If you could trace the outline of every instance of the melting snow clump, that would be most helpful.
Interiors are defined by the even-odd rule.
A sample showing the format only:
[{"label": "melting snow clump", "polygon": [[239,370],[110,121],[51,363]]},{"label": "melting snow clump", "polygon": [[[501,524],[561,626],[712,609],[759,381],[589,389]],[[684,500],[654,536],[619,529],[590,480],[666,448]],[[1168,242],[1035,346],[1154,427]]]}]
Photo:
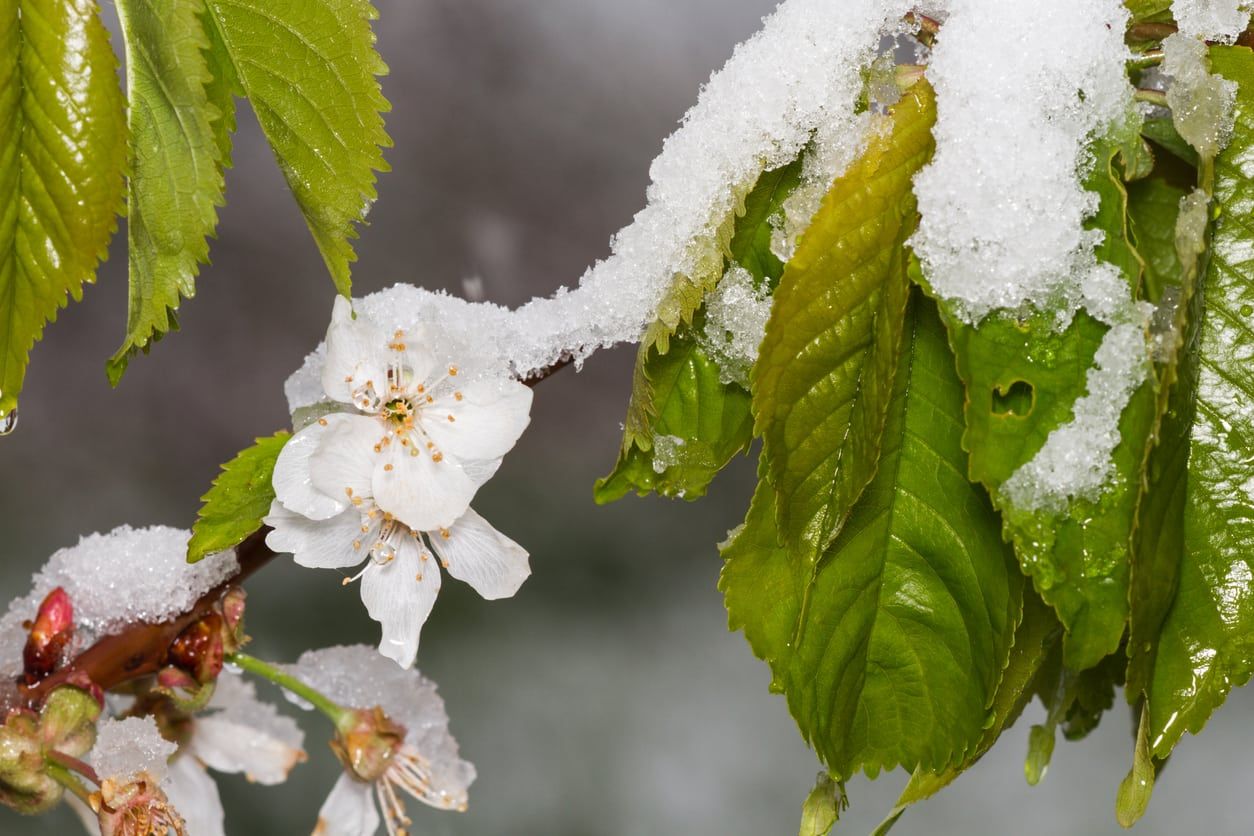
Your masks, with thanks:
[{"label": "melting snow clump", "polygon": [[1249,23],[1252,4],[1244,0],[1174,0],[1171,11],[1183,35],[1210,39],[1232,44]]},{"label": "melting snow clump", "polygon": [[1083,190],[1081,179],[1091,162],[1086,149],[1091,139],[1127,121],[1132,110],[1132,90],[1124,69],[1130,54],[1122,39],[1129,16],[1119,0],[1058,0],[1042,15],[1038,0],[953,0],[928,71],[939,97],[935,159],[914,178],[922,219],[912,243],[934,290],[973,323],[997,309],[1019,310],[1027,306],[1058,311],[1063,325],[1079,303],[1084,279],[1095,263],[1093,252],[1101,233],[1084,230],[1084,222],[1097,208],[1097,196]]},{"label": "melting snow clump", "polygon": [[1166,91],[1167,102],[1172,112],[1173,123],[1180,135],[1204,157],[1213,158],[1230,138],[1233,126],[1232,106],[1236,95],[1236,83],[1210,73],[1208,67],[1207,48],[1203,41],[1177,32],[1163,41],[1163,72],[1172,79]]},{"label": "melting snow clump", "polygon": [[682,437],[670,435],[655,435],[652,440],[653,448],[652,467],[656,473],[663,474],[668,468],[682,464],[685,441]]},{"label": "melting snow clump", "polygon": [[755,288],[753,275],[742,267],[734,266],[725,275],[714,292],[706,298],[706,325],[700,339],[701,346],[720,368],[720,379],[724,384],[735,382],[747,387],[749,382],[749,373],[758,355],[759,347],[764,335],[771,308],[771,298],[765,288]]},{"label": "melting snow clump", "polygon": [[75,546],[58,550],[32,579],[31,593],[12,602],[6,614],[0,618],[0,675],[15,676],[22,671],[21,653],[27,636],[21,622],[34,618],[43,599],[56,587],[64,587],[74,608],[75,640],[69,651],[74,653],[99,638],[135,622],[156,623],[186,611],[201,596],[237,572],[239,565],[233,551],[211,555],[192,565],[185,561],[190,532],[162,526],[139,529],[123,526],[107,534],[88,534]]},{"label": "melting snow clump", "polygon": [[132,717],[125,719],[106,719],[99,724],[96,742],[89,756],[89,762],[101,778],[112,778],[116,781],[125,782],[144,772],[160,783],[167,775],[167,762],[177,749],[177,745],[164,739],[160,734],[155,721],[150,717]]},{"label": "melting snow clump", "polygon": [[1017,470],[1002,486],[1003,495],[1016,507],[1060,513],[1065,511],[1068,497],[1096,500],[1114,474],[1112,455],[1120,440],[1118,425],[1124,408],[1150,370],[1146,347],[1144,322],[1116,325],[1107,332],[1095,355],[1095,367],[1088,372],[1086,394],[1075,403],[1071,422],[1053,431],[1035,457]]}]

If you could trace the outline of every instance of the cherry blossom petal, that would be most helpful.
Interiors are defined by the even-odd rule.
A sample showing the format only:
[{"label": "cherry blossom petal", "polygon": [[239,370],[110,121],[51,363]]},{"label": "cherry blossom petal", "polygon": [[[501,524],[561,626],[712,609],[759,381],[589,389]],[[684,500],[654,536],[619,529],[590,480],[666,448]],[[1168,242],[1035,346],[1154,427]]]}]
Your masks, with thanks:
[{"label": "cherry blossom petal", "polygon": [[394,441],[376,460],[372,485],[374,499],[379,507],[413,529],[420,531],[433,530],[450,525],[466,511],[477,489],[476,485],[455,460],[442,456],[438,462],[431,451],[417,449],[411,445],[403,446]]},{"label": "cherry blossom petal", "polygon": [[276,500],[272,505],[270,514],[262,521],[273,529],[266,535],[266,544],[272,551],[292,554],[297,564],[311,568],[343,568],[359,564],[366,554],[362,548],[353,548],[356,542],[368,542],[371,532],[361,532],[363,515],[355,508],[351,508],[328,520],[314,521],[288,510]]},{"label": "cherry blossom petal", "polygon": [[309,459],[309,469],[313,485],[325,494],[344,499],[360,506],[372,497],[371,477],[380,455],[375,449],[385,435],[378,419],[366,416],[342,415],[328,417],[328,429],[321,444]]},{"label": "cherry blossom petal", "polygon": [[372,785],[353,779],[345,772],[338,779],[319,812],[318,822],[313,836],[374,836],[381,822],[372,797]]},{"label": "cherry blossom petal", "polygon": [[405,668],[411,667],[416,657],[421,629],[431,611],[441,585],[440,571],[436,563],[425,551],[415,536],[406,534],[395,542],[396,556],[387,565],[369,567],[361,579],[361,596],[371,617],[382,625],[379,652]]},{"label": "cherry blossom petal", "polygon": [[296,433],[281,450],[275,465],[272,482],[278,500],[290,510],[313,520],[327,519],[343,511],[347,506],[342,493],[338,497],[325,494],[313,485],[310,472],[310,459],[325,439],[332,426],[338,425],[338,416],[327,416]]},{"label": "cherry blossom petal", "polygon": [[503,460],[501,457],[487,460],[464,460],[459,462],[466,474],[477,487],[481,487],[495,475]]},{"label": "cherry blossom petal", "polygon": [[528,425],[533,394],[531,388],[517,381],[493,378],[470,382],[464,387],[444,394],[423,410],[423,426],[441,451],[453,457],[480,460],[500,458],[512,448]]},{"label": "cherry blossom petal", "polygon": [[170,803],[184,819],[187,833],[197,836],[225,836],[223,807],[216,782],[196,759],[187,755],[180,755],[171,763],[168,776],[162,787]]},{"label": "cherry blossom petal", "polygon": [[529,556],[526,550],[499,532],[473,510],[468,510],[455,524],[445,531],[433,533],[430,538],[432,545],[452,576],[467,583],[484,598],[490,600],[513,596],[530,573]]},{"label": "cherry blossom petal", "polygon": [[303,733],[293,719],[278,713],[274,706],[258,699],[253,683],[225,672],[218,679],[213,696],[208,706],[209,713],[198,716],[194,722],[193,733],[186,746],[187,751],[213,770],[230,773],[244,773],[249,781],[266,785],[274,785],[284,781],[293,767],[304,760]]},{"label": "cherry blossom petal", "polygon": [[334,303],[332,317],[326,336],[326,357],[322,375],[322,386],[328,397],[344,403],[355,403],[354,392],[367,385],[372,385],[376,394],[381,397],[386,394],[389,354],[387,338],[376,326],[362,315],[354,319],[351,303],[342,296],[337,296]]}]

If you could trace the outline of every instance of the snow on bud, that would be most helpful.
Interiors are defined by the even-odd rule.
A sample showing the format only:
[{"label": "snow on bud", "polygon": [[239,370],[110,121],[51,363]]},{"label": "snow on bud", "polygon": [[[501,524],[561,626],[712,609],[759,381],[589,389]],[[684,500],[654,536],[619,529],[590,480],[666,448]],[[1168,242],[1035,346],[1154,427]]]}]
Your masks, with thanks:
[{"label": "snow on bud", "polygon": [[120,720],[110,719],[100,725],[96,743],[91,752],[91,764],[100,777],[99,789],[90,796],[89,804],[98,821],[102,836],[167,836],[170,832],[183,836],[187,833],[183,818],[170,802],[161,785],[168,773],[168,761],[178,747],[162,737],[154,719],[133,717]]}]

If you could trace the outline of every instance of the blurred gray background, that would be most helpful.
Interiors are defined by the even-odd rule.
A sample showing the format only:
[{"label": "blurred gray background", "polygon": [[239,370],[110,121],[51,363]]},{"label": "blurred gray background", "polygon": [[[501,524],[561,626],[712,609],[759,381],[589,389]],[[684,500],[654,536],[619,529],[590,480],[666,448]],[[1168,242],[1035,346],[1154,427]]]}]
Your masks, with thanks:
[{"label": "blurred gray background", "polygon": [[[426,630],[418,665],[439,683],[464,752],[480,769],[468,814],[412,809],[416,834],[607,834],[792,834],[817,767],[780,698],[767,693],[768,674],[739,634],[730,634],[715,584],[720,562],[714,545],[741,520],[752,486],[753,462],[743,458],[724,474],[709,497],[693,505],[631,498],[601,509],[591,501],[592,482],[612,465],[629,389],[632,348],[596,355],[581,374],[566,371],[539,386],[531,429],[475,504],[491,521],[531,550],[534,574],[513,600],[485,604],[463,585],[448,582]],[[573,282],[642,204],[649,162],[708,76],[772,7],[770,0],[379,0],[379,48],[392,69],[383,87],[394,108],[387,121],[394,144],[354,275],[358,295],[401,280],[461,292],[463,277],[480,276],[487,299],[513,305]],[[109,391],[102,367],[123,336],[126,255],[119,245],[83,304],[69,307],[35,350],[16,434],[0,439],[0,589],[6,599],[27,591],[27,578],[53,550],[120,523],[189,525],[217,466],[253,439],[288,424],[281,384],[326,330],[332,285],[250,112],[244,107],[219,235],[193,299],[180,312],[183,329],[134,362],[118,391]],[[1131,758],[1130,720],[1120,704],[1089,740],[1059,745],[1047,780],[1030,790],[1021,778],[1027,723],[1041,716],[1037,708],[958,784],[904,817],[899,834],[1116,834],[1112,799]],[[1248,834],[1254,699],[1238,693],[1201,738],[1182,742],[1137,833]],[[288,660],[307,647],[378,639],[354,589],[342,589],[339,576],[278,561],[248,585],[255,653]],[[223,778],[230,834],[307,834],[337,771],[319,724],[308,722],[310,761],[277,790]],[[837,832],[865,834],[890,807],[904,775],[850,783],[851,809]],[[0,834],[74,833],[78,825],[66,814],[29,821],[0,809]]]}]

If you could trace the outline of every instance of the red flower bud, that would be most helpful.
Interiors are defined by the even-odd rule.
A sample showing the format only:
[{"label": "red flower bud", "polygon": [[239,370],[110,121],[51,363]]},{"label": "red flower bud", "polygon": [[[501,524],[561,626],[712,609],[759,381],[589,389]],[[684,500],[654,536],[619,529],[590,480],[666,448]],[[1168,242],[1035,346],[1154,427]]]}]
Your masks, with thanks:
[{"label": "red flower bud", "polygon": [[33,622],[23,651],[24,683],[31,687],[54,672],[61,660],[64,651],[73,637],[74,629],[72,604],[68,595],[62,587],[56,587],[43,601]]}]

